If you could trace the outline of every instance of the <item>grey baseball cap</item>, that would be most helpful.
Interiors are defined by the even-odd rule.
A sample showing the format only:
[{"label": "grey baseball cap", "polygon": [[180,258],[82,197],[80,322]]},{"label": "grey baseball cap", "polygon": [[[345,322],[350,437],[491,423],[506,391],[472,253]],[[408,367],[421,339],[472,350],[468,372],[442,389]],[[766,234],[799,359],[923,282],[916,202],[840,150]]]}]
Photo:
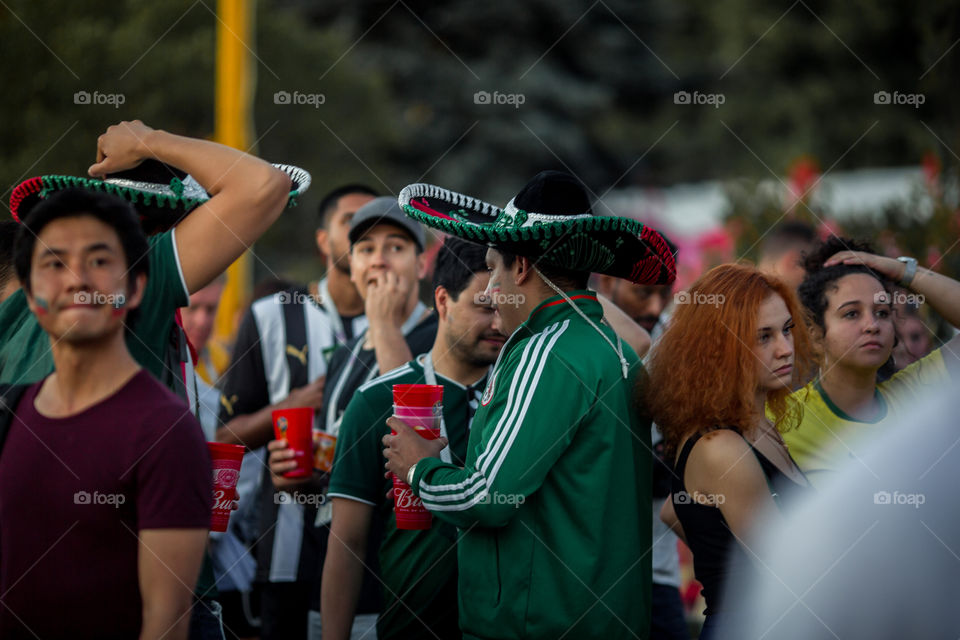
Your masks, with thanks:
[{"label": "grey baseball cap", "polygon": [[357,242],[368,229],[377,224],[382,223],[391,224],[406,231],[417,245],[419,250],[423,251],[425,244],[425,233],[421,224],[406,216],[400,207],[396,197],[388,196],[383,196],[374,199],[358,209],[351,220],[348,236],[351,246]]}]

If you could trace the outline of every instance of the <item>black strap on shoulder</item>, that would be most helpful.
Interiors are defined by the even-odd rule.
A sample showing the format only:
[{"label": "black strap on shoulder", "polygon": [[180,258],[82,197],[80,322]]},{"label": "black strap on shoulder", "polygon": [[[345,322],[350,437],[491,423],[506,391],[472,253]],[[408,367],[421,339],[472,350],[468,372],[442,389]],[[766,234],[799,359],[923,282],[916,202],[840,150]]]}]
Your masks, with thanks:
[{"label": "black strap on shoulder", "polygon": [[703,434],[701,433],[696,433],[686,440],[675,465],[675,474],[677,478],[679,478],[681,486],[685,491],[685,484],[683,481],[685,469],[688,459],[693,447]]},{"label": "black strap on shoulder", "polygon": [[298,292],[304,294],[289,296],[286,304],[281,305],[284,319],[286,339],[285,353],[290,374],[290,389],[302,387],[308,383],[308,372],[309,352],[306,331],[305,309],[302,301],[306,294],[306,290]]},{"label": "black strap on shoulder", "polygon": [[697,433],[691,436],[685,443],[677,460],[675,467],[675,472],[682,485],[683,483],[684,473],[688,458],[692,451],[692,449],[702,436],[713,431],[723,429],[730,430],[735,432],[742,437],[742,434],[739,428],[732,426],[718,426],[705,432]]},{"label": "black strap on shoulder", "polygon": [[0,387],[0,452],[2,449],[14,418],[14,412],[24,392],[31,385],[27,384],[11,385],[3,383]]}]

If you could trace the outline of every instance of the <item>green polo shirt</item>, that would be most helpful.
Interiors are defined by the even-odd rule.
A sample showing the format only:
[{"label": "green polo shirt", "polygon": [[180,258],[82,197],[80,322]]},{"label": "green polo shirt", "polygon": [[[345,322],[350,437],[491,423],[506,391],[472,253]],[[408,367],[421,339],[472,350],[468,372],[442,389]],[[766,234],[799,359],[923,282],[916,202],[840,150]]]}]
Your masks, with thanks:
[{"label": "green polo shirt", "polygon": [[[431,529],[421,531],[397,530],[392,502],[385,497],[393,483],[385,478],[382,437],[391,431],[384,421],[392,415],[392,384],[426,384],[422,356],[361,386],[348,405],[341,423],[328,495],[362,502],[374,506],[386,524],[379,554],[384,603],[377,625],[377,636],[382,640],[395,640],[399,638],[459,637],[457,593],[457,564],[456,543],[459,535],[456,528],[435,518]],[[443,385],[443,413],[452,464],[463,466],[466,456],[469,426],[486,382],[485,377],[468,388],[437,374],[437,384]]]}]

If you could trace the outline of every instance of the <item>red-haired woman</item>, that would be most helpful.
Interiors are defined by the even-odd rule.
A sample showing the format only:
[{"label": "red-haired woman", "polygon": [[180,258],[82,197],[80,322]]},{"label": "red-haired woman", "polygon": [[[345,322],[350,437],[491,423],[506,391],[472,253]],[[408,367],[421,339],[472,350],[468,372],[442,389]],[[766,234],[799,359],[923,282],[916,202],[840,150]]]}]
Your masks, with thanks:
[{"label": "red-haired woman", "polygon": [[[790,398],[790,391],[805,382],[811,356],[811,342],[804,326],[801,308],[792,291],[780,281],[749,266],[728,264],[716,267],[696,281],[687,292],[677,294],[674,315],[648,362],[649,380],[643,396],[662,432],[670,459],[674,460],[672,499],[667,501],[660,516],[687,542],[693,553],[696,578],[701,582],[708,610],[700,639],[712,637],[719,620],[738,610],[737,603],[720,602],[723,586],[730,577],[750,568],[749,550],[743,546],[752,524],[763,514],[776,511],[782,497],[789,493],[810,491],[808,482],[785,448],[780,430],[799,420],[799,405]],[[764,407],[769,407],[774,420],[768,419]]]}]

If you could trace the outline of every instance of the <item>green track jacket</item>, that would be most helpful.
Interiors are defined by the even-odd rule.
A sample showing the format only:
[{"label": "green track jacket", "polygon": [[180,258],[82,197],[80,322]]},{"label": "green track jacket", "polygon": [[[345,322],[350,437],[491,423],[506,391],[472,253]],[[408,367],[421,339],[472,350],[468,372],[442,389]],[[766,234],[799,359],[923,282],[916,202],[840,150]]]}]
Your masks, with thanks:
[{"label": "green track jacket", "polygon": [[[643,371],[635,352],[623,345],[632,375],[626,381],[616,354],[603,337],[558,296],[542,302],[507,341],[493,370],[470,434],[466,464],[464,469],[432,457],[417,463],[413,486],[433,515],[464,530],[458,547],[460,624],[467,638],[618,639],[649,638],[651,571],[651,479],[650,426],[633,408],[637,375]],[[567,292],[579,307],[616,345],[616,335],[601,323],[602,309],[592,291]]]}]

